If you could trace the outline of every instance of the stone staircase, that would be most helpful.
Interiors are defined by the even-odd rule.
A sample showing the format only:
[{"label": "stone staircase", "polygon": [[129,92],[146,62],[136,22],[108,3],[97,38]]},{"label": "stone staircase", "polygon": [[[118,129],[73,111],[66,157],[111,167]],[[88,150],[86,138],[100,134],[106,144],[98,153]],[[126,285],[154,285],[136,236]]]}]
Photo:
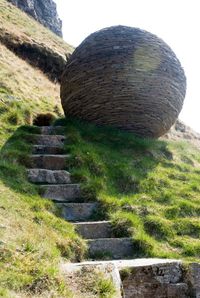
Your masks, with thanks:
[{"label": "stone staircase", "polygon": [[69,155],[65,154],[64,145],[66,139],[64,135],[63,128],[58,126],[56,127],[49,126],[45,127],[40,127],[41,134],[35,135],[35,142],[31,157],[31,167],[27,170],[29,181],[38,185],[40,189],[40,193],[42,197],[52,200],[59,206],[63,218],[74,223],[78,233],[87,241],[88,249],[88,258],[93,260],[104,259],[123,259],[132,258],[134,249],[132,241],[130,238],[116,238],[113,233],[111,225],[109,221],[92,221],[93,214],[98,211],[99,206],[97,202],[85,202],[81,196],[81,189],[79,184],[74,184],[71,180],[70,172],[66,171],[67,167],[67,162]]},{"label": "stone staircase", "polygon": [[88,247],[88,261],[79,263],[61,263],[60,268],[62,272],[70,282],[78,276],[87,274],[88,268],[98,270],[107,277],[111,279],[116,289],[115,298],[127,298],[152,297],[175,298],[200,297],[200,265],[195,263],[189,265],[187,272],[186,269],[179,260],[155,259],[131,259],[134,252],[134,247],[130,238],[116,238],[113,233],[110,221],[93,221],[92,217],[94,213],[98,214],[99,202],[84,202],[81,193],[81,189],[79,184],[74,184],[71,179],[70,173],[66,171],[69,155],[65,154],[64,146],[65,138],[62,127],[41,127],[41,134],[35,136],[35,143],[33,147],[31,159],[31,167],[27,170],[29,181],[38,185],[40,189],[41,196],[55,202],[61,210],[62,217],[74,224],[78,233],[87,241]]}]

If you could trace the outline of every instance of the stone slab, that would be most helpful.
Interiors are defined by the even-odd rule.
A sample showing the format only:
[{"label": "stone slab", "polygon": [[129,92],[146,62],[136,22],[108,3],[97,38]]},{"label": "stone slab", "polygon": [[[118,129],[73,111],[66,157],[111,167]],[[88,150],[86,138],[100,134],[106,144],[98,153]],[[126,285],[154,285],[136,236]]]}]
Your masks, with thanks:
[{"label": "stone slab", "polygon": [[57,146],[53,146],[37,145],[33,145],[32,150],[32,154],[49,154],[54,155],[59,154],[57,155],[63,154],[65,153],[64,148],[64,146],[63,145]]},{"label": "stone slab", "polygon": [[66,168],[66,162],[69,157],[69,155],[53,155],[47,154],[41,155],[37,154],[35,155],[31,155],[30,157],[31,165],[30,163],[31,168],[37,168],[53,170],[65,170]]},{"label": "stone slab", "polygon": [[93,258],[91,259],[96,259],[104,257],[112,259],[131,258],[134,252],[134,246],[131,238],[103,238],[101,239],[97,239],[87,240],[89,257]]},{"label": "stone slab", "polygon": [[65,137],[62,135],[34,135],[35,137],[35,144],[37,145],[54,146],[59,146],[63,145],[65,141]]},{"label": "stone slab", "polygon": [[41,195],[43,198],[47,198],[55,201],[66,202],[74,202],[81,198],[80,184],[60,184],[58,185],[40,185],[40,191]]},{"label": "stone slab", "polygon": [[78,221],[83,221],[88,220],[97,209],[98,208],[98,204],[96,203],[65,203],[61,204],[58,204],[62,211],[62,217],[69,221],[73,221],[74,222]]},{"label": "stone slab", "polygon": [[69,172],[62,170],[58,170],[52,171],[54,170],[40,169],[29,169],[27,170],[28,176],[28,180],[33,183],[37,183],[60,184],[66,184],[71,183],[70,174]]},{"label": "stone slab", "polygon": [[39,127],[41,134],[46,135],[59,135],[57,134],[62,135],[64,133],[65,127],[61,126],[43,126]]},{"label": "stone slab", "polygon": [[112,237],[112,233],[111,226],[109,221],[97,221],[95,222],[85,222],[77,223],[76,222],[75,227],[77,231],[83,238],[88,239],[108,238]]}]

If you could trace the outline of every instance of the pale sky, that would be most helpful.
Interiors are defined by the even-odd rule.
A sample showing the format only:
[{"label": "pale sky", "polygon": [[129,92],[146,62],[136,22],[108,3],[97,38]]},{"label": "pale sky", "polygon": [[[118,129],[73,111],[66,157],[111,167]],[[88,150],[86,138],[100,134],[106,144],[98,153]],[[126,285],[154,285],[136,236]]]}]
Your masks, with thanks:
[{"label": "pale sky", "polygon": [[200,0],[98,0],[56,0],[59,15],[63,22],[63,28],[64,40],[70,44],[77,46],[91,33],[106,27],[116,25],[125,25],[144,29],[156,35],[164,40],[173,50],[180,61],[185,71],[187,78],[187,93],[183,109],[179,118],[200,133],[200,116],[199,112],[200,106],[200,33]]}]

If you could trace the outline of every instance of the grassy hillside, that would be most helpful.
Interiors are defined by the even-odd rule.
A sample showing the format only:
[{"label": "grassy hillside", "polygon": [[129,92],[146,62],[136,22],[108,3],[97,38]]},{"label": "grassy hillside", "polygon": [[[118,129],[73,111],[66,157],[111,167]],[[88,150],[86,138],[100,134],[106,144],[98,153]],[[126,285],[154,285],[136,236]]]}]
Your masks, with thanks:
[{"label": "grassy hillside", "polygon": [[99,219],[107,213],[107,218],[112,220],[115,234],[119,236],[132,236],[136,249],[134,257],[164,257],[188,260],[199,260],[200,254],[200,223],[199,219],[200,213],[200,151],[185,141],[180,142],[139,139],[130,134],[109,128],[97,128],[91,125],[75,121],[65,120],[66,130],[70,144],[66,147],[72,157],[69,169],[73,176],[75,181],[81,182],[83,191],[87,200],[98,200],[102,205],[102,214],[96,214]]},{"label": "grassy hillside", "polygon": [[53,81],[59,81],[65,66],[68,57],[73,52],[74,48],[65,42],[59,37],[37,22],[32,18],[5,0],[0,0],[0,42],[20,57],[28,62],[35,67],[37,67],[41,70]]},{"label": "grassy hillside", "polygon": [[[49,80],[45,74],[38,68],[31,66],[30,56],[26,61],[25,52],[20,56],[16,49],[25,44],[30,45],[57,59],[65,59],[65,55],[73,51],[73,48],[19,10],[4,0],[0,0],[0,68],[0,235],[0,297],[72,297],[67,282],[59,271],[60,260],[78,261],[83,259],[86,249],[84,241],[75,232],[73,226],[60,218],[59,213],[53,203],[39,197],[37,187],[27,182],[26,171],[34,133],[38,133],[38,129],[30,126],[35,115],[42,112],[52,112],[58,117],[62,116],[59,94],[59,85]],[[200,225],[199,221],[200,209],[200,151],[187,142],[153,141],[136,138],[130,134],[107,128],[99,128],[72,120],[59,119],[57,123],[65,126],[68,142],[65,150],[71,154],[69,168],[74,180],[80,182],[86,201],[98,200],[101,205],[101,212],[95,215],[95,219],[107,218],[111,220],[116,236],[131,236],[136,248],[134,257],[171,257],[186,260],[200,260]],[[92,290],[91,297],[111,297],[113,287],[101,277],[99,281],[95,275],[94,280],[89,276],[89,283]]]},{"label": "grassy hillside", "polygon": [[[27,182],[25,166],[31,150],[31,143],[33,139],[32,133],[38,131],[22,125],[31,124],[36,113],[51,112],[58,116],[62,114],[59,96],[59,85],[49,80],[41,70],[30,65],[30,61],[21,58],[5,46],[6,42],[0,43],[0,168],[0,297],[48,297],[72,297],[65,282],[59,271],[59,264],[61,257],[71,260],[81,260],[85,249],[85,245],[80,237],[76,234],[72,225],[65,222],[58,217],[58,211],[52,203],[47,200],[40,199],[37,188]],[[38,45],[45,50],[50,48],[52,53],[63,56],[70,50],[68,45],[49,31],[38,24],[6,1],[0,0],[0,38],[9,37],[13,43],[21,44],[25,41]]]},{"label": "grassy hillside", "polygon": [[29,128],[18,128],[24,124],[31,124],[33,118],[37,113],[49,111],[60,115],[59,86],[49,81],[40,70],[35,69],[12,53],[4,46],[0,44],[0,124],[1,128],[0,133],[0,297],[47,297],[51,292],[52,297],[70,297],[71,295],[63,278],[59,273],[59,264],[61,257],[71,260],[79,260],[83,256],[85,245],[75,232],[73,226],[62,220],[57,216],[57,211],[51,202],[42,199],[38,196],[37,189],[27,182],[25,167],[28,156],[32,139]]},{"label": "grassy hillside", "polygon": [[48,111],[61,113],[61,109],[59,97],[59,85],[51,82],[48,79],[41,71],[32,67],[26,62],[15,55],[9,50],[4,45],[0,44],[0,115],[0,123],[1,127],[0,136],[0,144],[1,146],[16,128],[16,126],[23,124],[31,124],[32,118],[39,112],[46,112]]}]

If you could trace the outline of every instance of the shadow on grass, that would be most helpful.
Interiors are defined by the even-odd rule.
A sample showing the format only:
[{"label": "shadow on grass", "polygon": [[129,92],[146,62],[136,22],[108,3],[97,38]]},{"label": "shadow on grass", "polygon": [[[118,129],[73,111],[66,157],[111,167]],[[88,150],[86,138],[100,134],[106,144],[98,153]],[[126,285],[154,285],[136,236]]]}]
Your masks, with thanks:
[{"label": "shadow on grass", "polygon": [[0,156],[0,178],[3,183],[10,188],[16,192],[27,194],[37,194],[37,189],[33,185],[29,183],[27,179],[26,168],[30,163],[30,156],[32,148],[32,144],[34,143],[34,134],[40,133],[37,127],[25,126],[20,126],[14,133],[6,142],[1,149]]}]

